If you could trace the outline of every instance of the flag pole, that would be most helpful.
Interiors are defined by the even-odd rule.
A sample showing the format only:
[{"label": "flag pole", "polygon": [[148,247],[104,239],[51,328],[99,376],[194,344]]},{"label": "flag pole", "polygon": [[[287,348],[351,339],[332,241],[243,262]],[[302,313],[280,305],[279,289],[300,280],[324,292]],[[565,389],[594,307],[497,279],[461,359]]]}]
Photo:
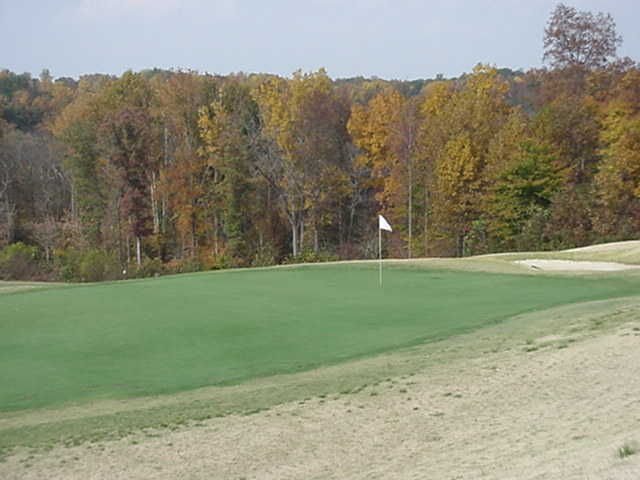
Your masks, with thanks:
[{"label": "flag pole", "polygon": [[392,232],[392,228],[387,221],[382,215],[378,215],[378,229],[379,237],[378,241],[379,251],[379,283],[381,288],[383,286],[382,275],[382,246],[381,237],[382,239],[381,231],[384,230]]},{"label": "flag pole", "polygon": [[379,279],[380,287],[382,287],[382,261],[381,240],[381,233],[382,229],[378,227],[379,237]]}]

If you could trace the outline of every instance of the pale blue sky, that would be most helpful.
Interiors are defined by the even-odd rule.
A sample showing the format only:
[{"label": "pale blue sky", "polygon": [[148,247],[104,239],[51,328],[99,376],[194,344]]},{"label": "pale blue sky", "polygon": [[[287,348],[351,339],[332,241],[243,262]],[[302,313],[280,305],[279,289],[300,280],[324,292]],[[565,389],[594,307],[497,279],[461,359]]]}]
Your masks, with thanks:
[{"label": "pale blue sky", "polygon": [[[324,66],[332,78],[358,76],[404,79],[429,78],[441,73],[449,77],[470,71],[478,61],[504,67],[528,69],[541,66],[543,29],[558,0],[167,0],[0,0],[0,68],[37,75],[45,67],[56,77],[95,73],[120,74],[127,69],[164,68],[184,68],[223,74],[242,71],[290,75],[295,69],[314,70]],[[565,4],[584,10],[610,12],[624,41],[619,53],[640,61],[639,0],[565,0]]]}]

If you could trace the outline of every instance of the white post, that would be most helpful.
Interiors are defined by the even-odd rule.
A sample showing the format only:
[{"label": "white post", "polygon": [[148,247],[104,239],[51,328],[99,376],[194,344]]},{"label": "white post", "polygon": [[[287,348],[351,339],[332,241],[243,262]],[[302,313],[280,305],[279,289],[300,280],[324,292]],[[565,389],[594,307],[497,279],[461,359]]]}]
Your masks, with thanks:
[{"label": "white post", "polygon": [[382,261],[381,242],[381,228],[378,228],[379,236],[379,280],[380,286],[381,288],[383,284],[382,281]]}]

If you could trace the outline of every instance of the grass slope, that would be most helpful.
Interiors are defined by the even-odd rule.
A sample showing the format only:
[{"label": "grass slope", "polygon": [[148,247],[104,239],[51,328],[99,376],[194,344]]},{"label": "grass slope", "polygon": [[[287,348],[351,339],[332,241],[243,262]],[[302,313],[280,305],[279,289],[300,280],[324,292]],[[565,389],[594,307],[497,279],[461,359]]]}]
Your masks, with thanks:
[{"label": "grass slope", "polygon": [[522,312],[545,309],[557,305],[638,294],[637,280],[635,276],[565,277],[493,274],[396,266],[385,271],[385,289],[378,288],[376,266],[352,264],[224,272],[6,294],[0,297],[0,375],[4,380],[0,393],[0,411],[9,412],[107,398],[124,398],[180,392],[209,385],[230,384],[257,377],[296,372],[427,341],[438,340],[511,317]]}]

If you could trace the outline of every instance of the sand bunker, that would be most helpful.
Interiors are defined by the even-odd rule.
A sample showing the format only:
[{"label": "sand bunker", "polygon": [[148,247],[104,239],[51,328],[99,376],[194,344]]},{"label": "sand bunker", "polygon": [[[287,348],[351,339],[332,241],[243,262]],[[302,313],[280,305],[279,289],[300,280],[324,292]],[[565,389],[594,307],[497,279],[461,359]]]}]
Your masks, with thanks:
[{"label": "sand bunker", "polygon": [[531,268],[548,271],[615,271],[635,269],[640,268],[640,266],[613,262],[576,261],[566,260],[538,259],[528,259],[524,260],[518,260],[513,263],[525,265]]}]

